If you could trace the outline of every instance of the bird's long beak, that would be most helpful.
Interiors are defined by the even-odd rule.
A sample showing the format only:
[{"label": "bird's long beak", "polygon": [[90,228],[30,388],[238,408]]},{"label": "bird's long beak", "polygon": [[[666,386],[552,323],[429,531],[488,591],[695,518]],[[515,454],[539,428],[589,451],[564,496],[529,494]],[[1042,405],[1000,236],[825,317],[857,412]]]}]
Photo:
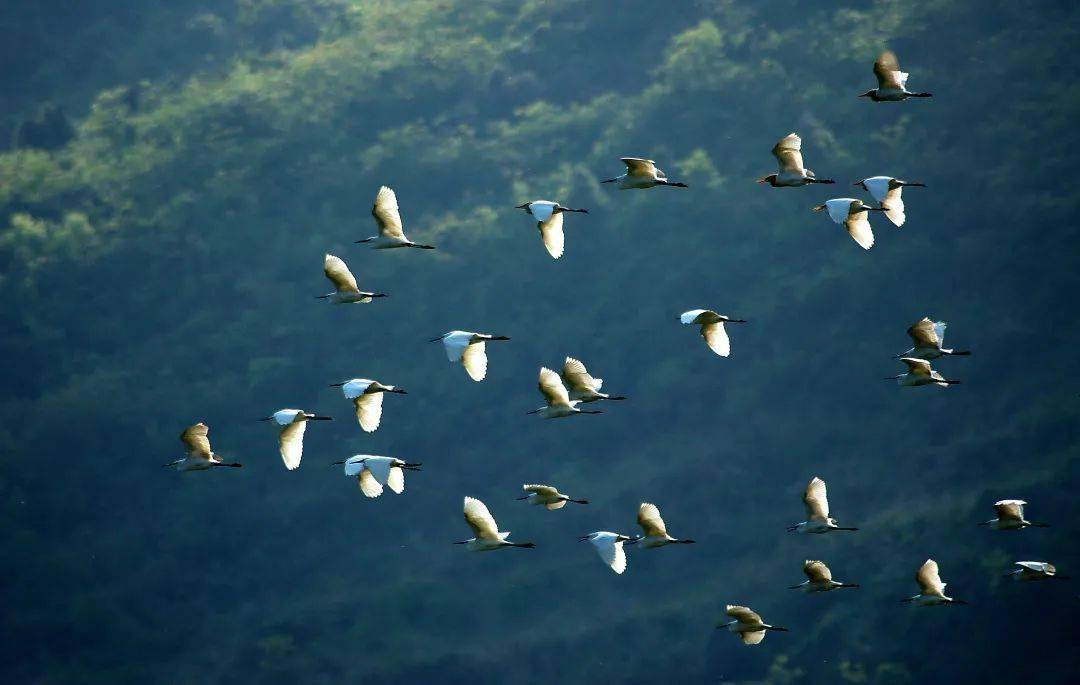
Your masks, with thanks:
[{"label": "bird's long beak", "polygon": [[408,394],[406,390],[402,388],[396,387],[394,389],[390,391],[390,392],[398,394]]},{"label": "bird's long beak", "polygon": [[467,544],[468,541],[456,541],[451,544],[460,545]]},{"label": "bird's long beak", "polygon": [[401,468],[412,471],[421,471],[422,463],[407,463],[403,465],[402,464]]},{"label": "bird's long beak", "polygon": [[328,388],[329,387],[341,387],[346,383],[343,382],[339,383],[329,384]]},{"label": "bird's long beak", "polygon": [[268,421],[273,419],[273,417],[266,417],[258,419],[260,421]]},{"label": "bird's long beak", "polygon": [[506,336],[496,335],[498,336],[493,336],[489,339],[491,340],[506,341],[510,340],[510,337]]},{"label": "bird's long beak", "polygon": [[366,243],[370,242],[374,239],[372,238],[368,238],[364,239],[355,241],[355,243]]},{"label": "bird's long beak", "polygon": [[431,339],[427,342],[435,342],[443,340],[444,336],[439,336],[439,337]]},{"label": "bird's long beak", "polygon": [[336,461],[338,462],[333,462],[332,466],[333,465],[342,465],[346,463],[345,461]]}]

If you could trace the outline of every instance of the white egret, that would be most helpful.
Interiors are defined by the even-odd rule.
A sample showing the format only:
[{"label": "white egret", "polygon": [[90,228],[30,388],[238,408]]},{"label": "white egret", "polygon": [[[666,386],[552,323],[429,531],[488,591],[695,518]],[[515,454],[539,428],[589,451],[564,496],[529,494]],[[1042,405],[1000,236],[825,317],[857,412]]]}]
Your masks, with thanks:
[{"label": "white egret", "polygon": [[1070,580],[1069,576],[1059,575],[1054,565],[1048,562],[1032,561],[1018,561],[1015,565],[1021,567],[1005,575],[1005,577],[1011,577],[1018,581],[1027,582],[1055,579],[1058,580]]},{"label": "white egret", "polygon": [[647,189],[658,185],[687,188],[687,184],[680,182],[674,182],[667,180],[666,174],[655,166],[655,161],[638,158],[619,158],[627,166],[627,172],[620,176],[602,181],[601,183],[619,183],[620,190],[631,189]]},{"label": "white egret", "polygon": [[487,370],[487,358],[485,346],[486,341],[508,341],[510,337],[457,330],[453,330],[429,341],[432,342],[442,341],[449,361],[462,363],[470,378],[478,382],[485,378]]},{"label": "white egret", "polygon": [[899,70],[898,60],[892,51],[884,51],[879,55],[874,64],[873,70],[878,82],[878,88],[870,90],[857,97],[868,97],[875,102],[894,102],[906,100],[911,97],[920,98],[927,98],[932,97],[932,93],[922,92],[911,92],[907,90],[906,85],[909,74]]},{"label": "white egret", "polygon": [[321,416],[298,409],[281,409],[268,417],[264,417],[259,421],[274,421],[280,428],[279,441],[280,453],[287,470],[294,470],[299,467],[303,450],[303,439],[307,421],[330,421],[333,417]]},{"label": "white egret", "polygon": [[326,254],[324,260],[324,272],[335,288],[335,292],[324,295],[317,296],[317,299],[328,299],[333,304],[369,303],[374,298],[386,297],[384,293],[365,292],[359,290],[354,277],[343,260],[331,254]]},{"label": "white egret", "polygon": [[906,222],[905,207],[902,197],[903,187],[925,187],[924,183],[903,181],[894,177],[884,176],[874,176],[857,181],[852,185],[859,186],[869,192],[884,210],[885,216],[898,228]]},{"label": "white egret", "polygon": [[767,183],[773,187],[798,187],[810,184],[834,184],[835,180],[823,179],[817,179],[813,171],[805,168],[801,151],[801,139],[794,131],[778,141],[772,149],[772,154],[777,160],[780,172],[762,177],[757,179],[757,183]]},{"label": "white egret", "polygon": [[908,366],[908,373],[888,377],[884,380],[896,380],[901,387],[915,387],[933,384],[942,387],[960,384],[962,381],[946,379],[939,373],[932,369],[930,362],[924,359],[908,357],[902,357],[898,360]]},{"label": "white egret", "polygon": [[765,624],[759,614],[744,606],[727,605],[725,611],[726,615],[736,620],[725,623],[718,624],[717,628],[726,628],[730,631],[739,635],[745,645],[758,645],[764,638],[767,631],[775,631],[788,632],[787,628]]},{"label": "white egret", "polygon": [[701,334],[709,348],[719,356],[726,357],[730,355],[730,342],[724,326],[725,323],[745,323],[746,320],[728,318],[712,310],[702,309],[696,309],[683,312],[680,316],[681,323],[685,325],[699,325]]},{"label": "white egret", "polygon": [[649,503],[640,503],[636,520],[643,531],[643,535],[635,537],[630,544],[640,543],[646,550],[671,544],[692,544],[696,542],[691,539],[677,539],[671,536],[667,532],[665,524],[656,505]]},{"label": "white egret", "polygon": [[546,403],[543,407],[527,412],[529,414],[538,414],[544,419],[561,418],[581,414],[601,414],[603,410],[585,410],[577,408],[582,400],[571,400],[559,374],[545,367],[540,367],[538,388]]},{"label": "white egret", "polygon": [[1018,530],[1029,527],[1050,527],[1048,523],[1032,522],[1025,519],[1023,508],[1027,504],[1024,500],[1010,499],[997,501],[993,506],[998,517],[978,524],[990,527],[994,530]]},{"label": "white egret", "polygon": [[583,404],[600,400],[625,400],[626,396],[615,396],[600,392],[603,383],[603,379],[592,377],[582,362],[572,357],[566,357],[562,371],[560,375],[572,400],[580,400]]},{"label": "white egret", "polygon": [[435,249],[434,246],[415,243],[407,239],[403,231],[403,227],[395,192],[388,187],[382,186],[376,196],[371,213],[375,220],[380,234],[354,242],[358,243],[371,243],[374,249],[406,248]]},{"label": "white egret", "polygon": [[807,521],[801,522],[788,527],[787,531],[808,534],[818,534],[836,531],[856,531],[860,529],[853,527],[838,527],[836,520],[829,516],[829,507],[826,484],[823,480],[815,476],[808,484],[804,493],[803,499],[807,514]]},{"label": "white egret", "polygon": [[625,571],[627,563],[623,544],[633,539],[628,536],[608,531],[597,531],[581,537],[578,541],[589,541],[593,545],[601,559],[617,574],[621,574]]},{"label": "white egret", "polygon": [[559,492],[558,489],[552,486],[541,484],[523,484],[522,489],[528,494],[522,497],[516,498],[519,500],[527,500],[529,504],[536,505],[543,505],[549,510],[556,510],[562,508],[567,502],[571,502],[581,504],[589,504],[588,500],[580,499],[574,499],[566,495]]},{"label": "white egret", "polygon": [[589,213],[587,209],[573,209],[561,206],[558,202],[542,200],[536,200],[519,205],[515,208],[522,209],[537,219],[537,224],[543,244],[553,259],[559,259],[564,251],[563,212]]},{"label": "white egret", "polygon": [[225,462],[212,451],[208,437],[208,427],[201,422],[188,427],[179,436],[185,447],[186,456],[163,465],[167,467],[171,467],[180,472],[205,470],[218,466],[240,468],[242,464],[234,462]]},{"label": "white egret", "polygon": [[942,321],[934,322],[927,317],[925,317],[907,329],[907,335],[912,339],[913,347],[904,353],[893,358],[904,357],[931,360],[937,359],[943,356],[969,356],[971,351],[949,349],[943,348],[943,341],[947,323]]},{"label": "white egret", "polygon": [[334,465],[344,465],[344,472],[347,477],[357,476],[360,491],[367,497],[374,498],[382,494],[384,485],[388,486],[395,494],[401,494],[404,490],[404,470],[420,471],[422,464],[418,463],[409,463],[398,458],[372,455],[355,455],[343,461],[334,462]]},{"label": "white egret", "polygon": [[474,538],[453,543],[465,545],[468,551],[489,551],[508,547],[529,548],[535,548],[535,543],[514,543],[507,540],[510,532],[500,532],[496,523],[484,503],[471,497],[464,497],[464,519],[474,533]]},{"label": "white egret", "polygon": [[937,561],[928,558],[915,574],[915,579],[920,588],[920,593],[900,601],[905,602],[913,602],[923,606],[953,604],[967,604],[967,602],[949,597],[944,594],[947,584],[941,581]]},{"label": "white egret", "polygon": [[874,245],[874,238],[871,226],[868,219],[868,211],[885,211],[884,208],[877,208],[867,205],[860,200],[852,198],[835,198],[826,201],[826,203],[813,207],[812,211],[817,212],[827,210],[830,217],[834,222],[844,227],[854,241],[864,249],[868,250]]},{"label": "white egret", "polygon": [[807,593],[818,592],[825,592],[840,588],[859,588],[858,584],[838,582],[832,579],[831,571],[825,563],[815,560],[806,560],[803,567],[804,574],[809,579],[798,585],[790,586],[789,589],[800,589]]},{"label": "white egret", "polygon": [[383,397],[385,393],[408,394],[405,390],[393,385],[385,385],[375,380],[355,378],[344,382],[333,384],[329,387],[340,387],[345,397],[353,401],[357,419],[362,429],[366,432],[373,432],[380,426],[382,413]]}]

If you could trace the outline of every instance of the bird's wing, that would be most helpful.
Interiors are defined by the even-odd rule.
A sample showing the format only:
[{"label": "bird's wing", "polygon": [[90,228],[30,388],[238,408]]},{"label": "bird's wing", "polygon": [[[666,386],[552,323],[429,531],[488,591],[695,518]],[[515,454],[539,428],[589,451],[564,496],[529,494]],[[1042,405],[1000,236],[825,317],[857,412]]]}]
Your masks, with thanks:
[{"label": "bird's wing", "polygon": [[762,622],[761,616],[749,608],[744,606],[730,605],[726,605],[726,614],[730,617],[736,619],[739,623],[752,624],[757,624]]},{"label": "bird's wing", "polygon": [[403,468],[402,470],[399,466],[391,466],[386,483],[389,488],[396,494],[401,494],[405,488]]},{"label": "bird's wing", "polygon": [[353,399],[357,419],[362,429],[366,432],[373,432],[379,427],[381,420],[383,400],[383,392],[376,392],[374,393],[362,394]]},{"label": "bird's wing", "polygon": [[749,631],[741,632],[740,635],[743,643],[747,645],[756,645],[763,641],[767,631],[765,630],[758,631]]},{"label": "bird's wing", "polygon": [[907,357],[903,357],[899,360],[902,362],[908,367],[909,373],[918,376],[931,376],[932,372],[932,369],[929,361],[922,359]]},{"label": "bird's wing", "polygon": [[646,536],[660,536],[662,537],[667,535],[665,524],[658,509],[654,504],[648,503],[641,503],[637,515],[637,521]]},{"label": "bird's wing", "polygon": [[803,569],[805,574],[811,582],[827,582],[832,580],[831,570],[822,562],[815,560],[806,560]]},{"label": "bird's wing", "polygon": [[814,477],[807,486],[804,495],[804,503],[806,508],[808,520],[827,520],[829,516],[829,506],[827,498],[827,490],[825,482],[818,477]]},{"label": "bird's wing", "polygon": [[467,345],[461,355],[462,362],[470,378],[476,381],[481,381],[486,377],[487,365],[488,361],[485,349],[485,341],[478,341]]},{"label": "bird's wing", "polygon": [[555,510],[563,508],[566,504],[566,500],[561,500],[561,499],[546,504],[545,507],[549,510]]},{"label": "bird's wing", "polygon": [[189,427],[181,433],[180,440],[186,445],[186,453],[190,456],[207,459],[211,456],[212,452],[208,437],[208,428],[205,424],[200,422]]},{"label": "bird's wing", "polygon": [[388,187],[382,186],[378,192],[372,210],[372,214],[376,221],[381,236],[398,238],[404,240],[405,238],[395,192]]},{"label": "bird's wing", "polygon": [[538,484],[525,484],[523,487],[523,491],[540,495],[546,497],[553,497],[559,494],[557,488],[548,485]]},{"label": "bird's wing", "polygon": [[281,456],[288,470],[294,470],[299,467],[303,449],[303,437],[306,427],[306,421],[299,421],[282,427],[279,439]]},{"label": "bird's wing", "polygon": [[529,204],[529,212],[536,218],[538,222],[543,222],[552,216],[556,203],[549,201],[534,201]]},{"label": "bird's wing", "polygon": [[495,540],[499,539],[497,524],[489,512],[485,504],[479,500],[467,496],[464,501],[464,517],[466,522],[472,530],[476,538],[482,538]]},{"label": "bird's wing", "polygon": [[719,356],[726,357],[730,355],[730,342],[722,321],[711,323],[701,325],[701,334],[710,348]]},{"label": "bird's wing", "polygon": [[558,259],[563,255],[564,249],[563,212],[553,213],[547,220],[538,222],[538,226],[544,246],[554,259]]},{"label": "bird's wing", "polygon": [[685,325],[694,323],[698,316],[705,313],[715,313],[710,310],[700,309],[693,309],[682,313],[680,316],[680,322]]},{"label": "bird's wing", "polygon": [[772,154],[776,157],[779,165],[780,171],[788,171],[801,174],[804,168],[803,158],[801,152],[801,139],[796,133],[792,133],[778,141],[772,150]]},{"label": "bird's wing", "polygon": [[919,569],[916,574],[915,579],[921,589],[922,594],[927,595],[939,595],[943,594],[945,585],[941,580],[939,573],[939,568],[936,560],[928,559]]},{"label": "bird's wing", "polygon": [[861,183],[869,191],[873,198],[880,203],[884,201],[889,192],[889,188],[892,178],[885,176],[877,176],[864,179]]},{"label": "bird's wing", "polygon": [[622,574],[626,568],[626,557],[622,542],[609,537],[603,538],[594,538],[591,541],[601,558],[615,573]]},{"label": "bird's wing", "polygon": [[994,504],[994,508],[997,514],[999,519],[1020,520],[1023,518],[1023,506],[1027,503],[1021,500],[1003,500]]},{"label": "bird's wing", "polygon": [[874,72],[877,78],[879,88],[893,88],[903,90],[907,75],[899,71],[898,61],[894,53],[890,51],[884,51],[878,57],[874,64]]},{"label": "bird's wing", "polygon": [[366,459],[365,463],[367,470],[371,472],[372,476],[381,484],[385,484],[389,477],[392,465],[392,461],[387,458],[379,458],[374,457]]},{"label": "bird's wing", "polygon": [[635,158],[619,158],[625,164],[630,175],[652,176],[656,175],[657,171],[654,161],[645,159]]},{"label": "bird's wing", "polygon": [[868,217],[868,212],[864,210],[848,214],[844,224],[845,227],[852,239],[864,249],[868,250],[874,245],[874,237]]},{"label": "bird's wing", "polygon": [[539,373],[539,380],[538,384],[539,390],[548,406],[568,406],[570,403],[568,392],[559,375],[552,370],[542,366]]},{"label": "bird's wing", "polygon": [[1047,562],[1025,561],[1016,562],[1016,565],[1037,572],[1043,573],[1047,572],[1052,573],[1057,572],[1053,565]]},{"label": "bird's wing", "polygon": [[580,361],[574,358],[566,357],[561,375],[564,382],[568,388],[580,391],[596,391],[600,388],[600,383],[599,379],[594,379],[588,372],[584,364]]},{"label": "bird's wing", "polygon": [[344,472],[346,476],[357,476],[364,468],[364,461],[367,455],[357,455],[346,459],[344,466]]},{"label": "bird's wing", "polygon": [[464,352],[470,343],[472,335],[463,334],[461,335],[453,334],[447,334],[442,340],[447,357],[450,362],[456,362],[460,361]]},{"label": "bird's wing", "polygon": [[825,205],[830,218],[836,223],[842,225],[846,222],[849,214],[851,204],[854,200],[847,198],[835,198],[826,201]]},{"label": "bird's wing", "polygon": [[337,292],[346,293],[358,293],[359,291],[357,284],[354,277],[343,260],[331,254],[326,254],[324,261],[324,272],[326,276],[333,284]]},{"label": "bird's wing", "polygon": [[370,498],[374,498],[380,496],[383,491],[383,486],[374,476],[368,468],[364,468],[359,474],[358,479],[358,484],[360,489],[364,495]]},{"label": "bird's wing", "polygon": [[925,317],[907,329],[907,333],[912,340],[915,347],[940,347],[942,342],[938,335],[935,324],[928,318]]},{"label": "bird's wing", "polygon": [[905,206],[902,197],[903,186],[898,186],[889,190],[884,199],[879,201],[886,209],[884,213],[891,222],[898,227],[902,226],[906,222]]}]

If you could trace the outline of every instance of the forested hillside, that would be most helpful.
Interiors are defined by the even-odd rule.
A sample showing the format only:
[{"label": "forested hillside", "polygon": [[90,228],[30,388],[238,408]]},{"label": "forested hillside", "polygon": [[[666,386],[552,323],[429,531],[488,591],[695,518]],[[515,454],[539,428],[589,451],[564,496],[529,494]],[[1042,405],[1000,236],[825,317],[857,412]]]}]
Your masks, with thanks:
[{"label": "forested hillside", "polygon": [[[186,0],[73,8],[66,2],[15,3],[0,9],[3,96],[0,100],[0,366],[0,565],[0,681],[16,683],[593,683],[1076,683],[1080,669],[1074,630],[1080,593],[1077,308],[1078,191],[1071,185],[1080,89],[1074,78],[1080,9],[1075,3],[926,0],[872,2],[307,0]],[[870,197],[849,183],[879,173],[927,183],[906,192],[908,221],[900,230],[873,215],[877,243],[866,253],[813,207],[834,196]],[[630,396],[600,415],[545,422],[524,413],[538,406],[537,368],[559,367],[567,354],[584,360],[610,391]],[[974,354],[934,363],[961,386],[902,388],[881,379],[898,373],[908,325],[926,315],[949,321],[948,342]],[[634,533],[636,505],[655,501],[672,531],[699,544],[631,552],[626,575],[614,576],[577,537],[595,529]],[[356,453],[389,454],[425,464],[403,495],[367,500],[333,463]],[[465,494],[484,499],[503,528],[538,547],[474,556],[449,543],[469,537],[460,510]],[[488,378],[474,384],[428,340],[454,327],[511,336],[490,349]],[[381,184],[395,188],[409,236],[439,249],[374,251],[353,242],[375,233],[370,204]],[[770,147],[791,130],[801,134],[807,166],[838,185],[773,189],[753,181],[776,170]],[[301,469],[283,469],[273,428],[256,420],[286,406],[336,417],[309,430]],[[802,490],[814,474],[828,481],[834,516],[862,530],[848,536],[791,536],[784,527],[803,519]],[[380,430],[362,434],[335,381],[371,377],[409,389],[387,400]],[[183,454],[176,435],[195,421],[207,422],[215,450],[246,467],[183,475],[159,467]],[[896,51],[911,83],[934,98],[880,105],[855,97],[875,85],[872,62],[883,47]],[[590,210],[566,219],[566,255],[553,262],[518,204],[541,197]],[[748,605],[790,630],[752,648],[714,627],[727,603]],[[731,331],[732,357],[716,358],[677,314],[699,306],[751,321]],[[330,307],[321,262],[328,251],[346,260],[362,287],[390,295],[367,305]],[[620,156],[648,157],[690,187],[619,192],[598,182],[624,172]],[[977,527],[1002,497],[1022,498],[1052,528],[999,534]],[[914,570],[931,555],[963,607],[911,608]],[[809,597],[793,591],[805,559],[822,559],[860,590]],[[515,501],[523,482],[552,482],[592,503],[551,513]],[[1018,559],[1052,560],[1073,583],[1014,584],[1002,577]]]}]

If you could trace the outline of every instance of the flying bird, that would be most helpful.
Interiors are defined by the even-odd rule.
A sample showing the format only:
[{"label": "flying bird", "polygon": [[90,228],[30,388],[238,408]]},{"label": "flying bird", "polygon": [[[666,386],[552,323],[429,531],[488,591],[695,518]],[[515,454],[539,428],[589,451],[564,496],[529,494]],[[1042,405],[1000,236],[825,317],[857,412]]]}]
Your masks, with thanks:
[{"label": "flying bird", "polygon": [[408,394],[405,390],[393,385],[385,385],[375,380],[355,378],[344,382],[333,384],[329,387],[340,387],[345,397],[353,402],[358,422],[365,432],[373,432],[380,426],[382,413],[383,397],[385,393]]},{"label": "flying bird", "polygon": [[537,219],[537,224],[543,244],[553,259],[558,259],[562,256],[564,249],[563,214],[567,212],[588,213],[588,209],[573,209],[562,206],[557,202],[538,200],[525,203],[516,207],[525,211]]},{"label": "flying bird", "polygon": [[726,628],[730,631],[739,635],[745,645],[758,645],[764,638],[767,630],[787,632],[787,628],[765,624],[759,614],[744,606],[727,605],[725,614],[735,620],[725,623],[718,624],[717,628]]},{"label": "flying bird", "polygon": [[603,383],[603,379],[592,377],[582,362],[572,357],[566,357],[562,371],[560,375],[571,399],[587,403],[602,400],[625,400],[626,396],[615,396],[600,392]]},{"label": "flying bird", "polygon": [[206,470],[216,466],[232,467],[239,468],[243,464],[232,462],[225,462],[212,451],[208,437],[208,426],[201,422],[188,427],[178,436],[185,446],[186,456],[163,465],[167,467],[171,467],[180,472]]},{"label": "flying bird", "polygon": [[450,362],[461,362],[471,379],[478,382],[485,378],[487,371],[487,359],[485,343],[489,341],[505,341],[511,338],[504,336],[453,330],[429,341],[431,342],[442,341],[445,351]]},{"label": "flying bird", "polygon": [[636,519],[644,534],[633,539],[630,544],[640,543],[646,550],[671,544],[692,544],[696,541],[689,539],[677,539],[671,536],[667,532],[665,524],[656,505],[649,503],[640,503]]},{"label": "flying bird", "polygon": [[274,421],[280,428],[279,440],[280,452],[285,465],[288,470],[294,470],[299,467],[303,450],[303,438],[307,421],[330,421],[333,417],[321,416],[298,409],[281,409],[270,416],[259,420],[264,421]]},{"label": "flying bird", "polygon": [[689,187],[684,183],[668,181],[666,174],[655,166],[655,161],[637,158],[619,158],[627,166],[627,172],[620,176],[602,181],[601,183],[619,183],[620,190],[631,189],[646,189],[659,185],[685,188]]},{"label": "flying bird", "polygon": [[771,174],[757,179],[757,183],[767,183],[773,187],[798,187],[810,184],[834,184],[835,180],[823,179],[817,179],[813,171],[805,168],[801,151],[801,138],[795,133],[791,133],[778,141],[771,151],[777,160],[779,167],[779,173]]},{"label": "flying bird", "polygon": [[948,604],[967,604],[967,602],[949,597],[944,594],[947,584],[941,581],[938,564],[934,559],[927,559],[914,576],[920,588],[920,593],[900,601],[911,602],[924,606]]},{"label": "flying bird", "polygon": [[730,342],[724,326],[725,323],[745,323],[746,320],[728,318],[712,310],[700,309],[696,309],[683,312],[680,316],[681,323],[685,325],[699,325],[701,334],[709,348],[719,356],[726,357],[730,356]]},{"label": "flying bird", "polygon": [[908,373],[900,374],[885,378],[885,380],[896,380],[901,387],[915,387],[933,384],[942,387],[960,384],[962,381],[946,379],[939,373],[932,369],[930,362],[924,359],[908,357],[902,357],[898,359],[908,367]]},{"label": "flying bird", "polygon": [[835,519],[829,517],[829,507],[826,484],[823,480],[815,476],[808,484],[804,493],[803,499],[807,514],[807,521],[801,522],[788,527],[787,531],[809,534],[819,534],[834,531],[858,531],[856,527],[839,527]]},{"label": "flying bird", "polygon": [[1004,577],[1011,577],[1017,581],[1028,582],[1053,579],[1060,580],[1070,580],[1069,576],[1059,575],[1055,566],[1049,562],[1029,561],[1018,561],[1015,565],[1021,567],[1009,573]]},{"label": "flying bird", "polygon": [[582,400],[571,400],[559,374],[545,367],[540,367],[538,388],[545,401],[545,406],[532,410],[527,414],[538,414],[544,419],[561,418],[579,414],[601,414],[603,410],[586,410],[577,408]]},{"label": "flying bird", "polygon": [[375,220],[380,234],[354,242],[358,243],[371,243],[374,249],[408,248],[435,249],[434,246],[415,243],[407,239],[403,231],[403,227],[395,192],[387,186],[381,186],[376,196],[371,213]]},{"label": "flying bird", "polygon": [[507,540],[510,532],[500,532],[496,523],[484,503],[471,497],[464,497],[464,519],[474,533],[475,538],[453,543],[465,545],[468,551],[489,551],[507,547],[534,548],[534,543],[514,543]]},{"label": "flying bird", "polygon": [[907,329],[907,335],[912,339],[913,347],[895,358],[904,357],[922,359],[930,361],[945,356],[969,356],[971,351],[948,349],[942,347],[947,323],[942,321],[934,322],[929,317],[924,317],[923,319],[915,323]]},{"label": "flying bird", "polygon": [[829,591],[839,588],[858,588],[859,584],[844,583],[833,580],[830,569],[824,562],[815,560],[806,560],[803,567],[804,574],[809,579],[798,585],[790,586],[789,589],[800,589],[808,593]]},{"label": "flying bird", "polygon": [[868,219],[868,211],[885,211],[885,209],[872,207],[855,198],[833,198],[811,209],[816,212],[826,210],[833,221],[845,228],[853,240],[865,250],[869,250],[874,245],[874,238],[871,226]]},{"label": "flying bird", "polygon": [[922,92],[912,92],[907,90],[906,85],[909,74],[899,70],[898,60],[892,51],[884,51],[879,55],[874,64],[873,70],[878,82],[878,88],[869,90],[858,97],[868,97],[875,102],[894,102],[906,100],[911,97],[920,98],[927,98],[932,97],[932,93]]},{"label": "flying bird", "polygon": [[623,544],[633,539],[628,536],[608,531],[597,531],[578,538],[579,541],[589,541],[593,545],[601,559],[617,574],[621,574],[625,571],[627,563]]},{"label": "flying bird", "polygon": [[906,222],[905,207],[902,197],[903,187],[925,187],[925,183],[917,182],[909,182],[887,176],[874,176],[857,181],[852,185],[859,186],[870,193],[884,211],[885,216],[898,228]]},{"label": "flying bird", "polygon": [[554,510],[561,509],[567,502],[571,502],[581,504],[589,504],[588,500],[580,499],[574,499],[566,495],[559,492],[557,488],[549,485],[539,484],[524,484],[522,488],[524,492],[530,493],[516,499],[520,500],[527,500],[529,504],[536,505],[543,505],[549,510]]},{"label": "flying bird", "polygon": [[392,457],[368,455],[355,455],[343,461],[334,462],[334,465],[344,465],[344,472],[346,476],[357,477],[360,490],[367,498],[375,498],[382,494],[384,485],[388,486],[395,494],[401,494],[404,490],[404,470],[420,471],[422,464],[418,463],[408,463],[403,460]]},{"label": "flying bird", "polygon": [[369,303],[374,298],[386,297],[384,293],[365,292],[359,290],[354,277],[343,260],[331,254],[326,254],[324,260],[324,273],[334,286],[336,291],[325,295],[317,296],[317,299],[328,299],[333,304]]},{"label": "flying bird", "polygon": [[998,517],[978,524],[990,527],[994,530],[1018,530],[1029,527],[1050,527],[1049,524],[1025,520],[1023,508],[1027,504],[1024,500],[1009,499],[996,502],[993,506]]}]

